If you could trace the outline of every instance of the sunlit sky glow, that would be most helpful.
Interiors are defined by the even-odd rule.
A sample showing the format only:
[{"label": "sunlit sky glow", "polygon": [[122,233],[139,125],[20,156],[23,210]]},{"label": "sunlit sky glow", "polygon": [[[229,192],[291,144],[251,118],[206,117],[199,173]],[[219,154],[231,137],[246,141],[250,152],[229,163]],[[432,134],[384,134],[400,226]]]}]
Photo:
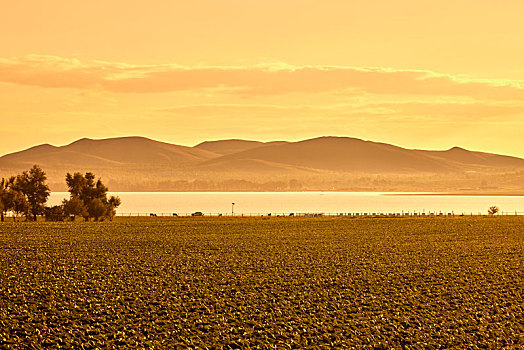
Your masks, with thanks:
[{"label": "sunlit sky glow", "polygon": [[0,155],[43,143],[62,145],[83,137],[98,138],[138,135],[183,145],[193,145],[205,140],[232,138],[264,140],[296,140],[325,135],[349,136],[396,144],[408,148],[447,149],[457,145],[465,148],[524,157],[524,41],[523,1],[451,0],[348,1],[344,0],[221,0],[179,1],[167,0],[143,1],[17,0],[0,3]]}]

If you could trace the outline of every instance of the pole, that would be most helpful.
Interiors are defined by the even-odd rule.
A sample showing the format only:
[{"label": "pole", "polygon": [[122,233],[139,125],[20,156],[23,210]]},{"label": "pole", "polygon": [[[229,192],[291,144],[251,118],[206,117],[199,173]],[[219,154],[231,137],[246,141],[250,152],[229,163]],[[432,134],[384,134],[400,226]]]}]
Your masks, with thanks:
[{"label": "pole", "polygon": [[234,216],[234,207],[235,203],[233,201],[232,206],[232,216]]}]

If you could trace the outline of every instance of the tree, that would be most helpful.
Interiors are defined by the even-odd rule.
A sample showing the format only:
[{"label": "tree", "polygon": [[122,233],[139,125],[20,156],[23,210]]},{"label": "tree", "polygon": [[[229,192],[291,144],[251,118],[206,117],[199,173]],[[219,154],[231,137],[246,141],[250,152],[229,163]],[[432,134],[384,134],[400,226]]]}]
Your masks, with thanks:
[{"label": "tree", "polygon": [[15,213],[15,219],[14,219],[16,222],[16,217],[22,215],[22,214],[28,217],[30,208],[30,205],[26,198],[23,194],[22,192],[13,190],[12,193],[13,196],[12,201],[12,206],[11,210]]},{"label": "tree", "polygon": [[86,221],[93,217],[97,221],[101,218],[105,217],[112,219],[116,212],[116,208],[122,203],[119,197],[112,196],[108,199],[107,197],[108,187],[103,184],[101,179],[95,180],[95,175],[89,171],[83,175],[77,172],[73,174],[66,173],[66,183],[71,196],[69,201],[67,210],[75,208],[76,212],[72,215],[82,215]]},{"label": "tree", "polygon": [[13,185],[13,188],[23,193],[27,200],[28,206],[27,217],[32,216],[34,221],[36,221],[38,215],[44,214],[45,204],[50,194],[49,186],[46,183],[47,177],[44,171],[35,164],[29,171],[25,171],[20,175],[17,176]]},{"label": "tree", "polygon": [[107,215],[108,207],[101,199],[97,198],[95,198],[88,203],[87,209],[90,217],[94,218],[95,221],[99,221],[100,218],[105,216]]},{"label": "tree", "polygon": [[498,208],[500,207],[495,206],[491,206],[488,210],[488,214],[490,215],[494,215],[498,213],[500,209]]},{"label": "tree", "polygon": [[85,204],[96,198],[107,201],[106,194],[107,196],[108,189],[102,182],[99,178],[95,183],[95,175],[90,172],[86,172],[85,176],[77,172],[72,175],[69,173],[66,174],[66,183],[71,196],[75,196],[82,200]]},{"label": "tree", "polygon": [[121,203],[121,201],[119,197],[115,196],[111,196],[108,201],[107,216],[108,216],[110,220],[112,220],[116,213],[116,209]]},{"label": "tree", "polygon": [[3,223],[5,216],[5,214],[10,211],[13,211],[17,213],[26,213],[28,206],[24,196],[21,192],[14,189],[15,177],[11,177],[7,179],[3,177],[0,181],[0,219]]},{"label": "tree", "polygon": [[15,212],[15,208],[17,213],[26,213],[28,209],[27,201],[21,192],[9,188],[6,190],[1,191],[0,198],[1,196],[0,203],[0,208],[1,212],[0,215],[0,219],[3,223],[6,214],[10,211]]},{"label": "tree", "polygon": [[70,200],[64,199],[62,203],[64,210],[64,214],[71,217],[72,221],[74,221],[77,215],[85,218],[89,216],[87,209],[83,201],[81,200],[76,196],[71,196]]},{"label": "tree", "polygon": [[11,202],[9,196],[10,184],[12,183],[12,179],[13,178],[9,179],[2,178],[0,181],[0,218],[1,222],[4,222],[4,214],[11,210],[12,206],[12,200]]}]

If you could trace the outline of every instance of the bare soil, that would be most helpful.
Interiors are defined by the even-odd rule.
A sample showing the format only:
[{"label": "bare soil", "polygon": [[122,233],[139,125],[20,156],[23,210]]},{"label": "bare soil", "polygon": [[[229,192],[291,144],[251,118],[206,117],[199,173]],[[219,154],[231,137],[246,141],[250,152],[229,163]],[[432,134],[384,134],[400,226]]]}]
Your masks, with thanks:
[{"label": "bare soil", "polygon": [[330,348],[423,349],[468,348],[516,349],[524,347],[524,217],[413,218],[158,218],[129,218],[103,223],[0,223],[0,348],[166,348],[232,349],[237,348]]}]

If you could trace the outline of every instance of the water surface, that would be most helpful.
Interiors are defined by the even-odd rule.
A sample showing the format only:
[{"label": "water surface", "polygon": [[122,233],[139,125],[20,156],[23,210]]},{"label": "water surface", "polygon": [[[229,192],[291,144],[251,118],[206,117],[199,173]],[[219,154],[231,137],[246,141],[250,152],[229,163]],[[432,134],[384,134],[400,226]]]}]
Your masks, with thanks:
[{"label": "water surface", "polygon": [[[418,193],[418,195],[405,195],[405,193],[359,192],[121,192],[112,194],[117,195],[121,198],[122,204],[117,211],[118,215],[135,214],[147,214],[152,213],[170,215],[174,213],[183,214],[200,211],[206,214],[212,213],[216,214],[231,215],[232,211],[237,215],[242,213],[246,214],[315,213],[423,213],[438,213],[473,214],[486,213],[490,206],[496,205],[504,212],[524,212],[524,197],[516,196],[477,196],[460,195],[454,196]],[[58,204],[70,195],[66,192],[53,192],[50,197],[49,204]]]}]

